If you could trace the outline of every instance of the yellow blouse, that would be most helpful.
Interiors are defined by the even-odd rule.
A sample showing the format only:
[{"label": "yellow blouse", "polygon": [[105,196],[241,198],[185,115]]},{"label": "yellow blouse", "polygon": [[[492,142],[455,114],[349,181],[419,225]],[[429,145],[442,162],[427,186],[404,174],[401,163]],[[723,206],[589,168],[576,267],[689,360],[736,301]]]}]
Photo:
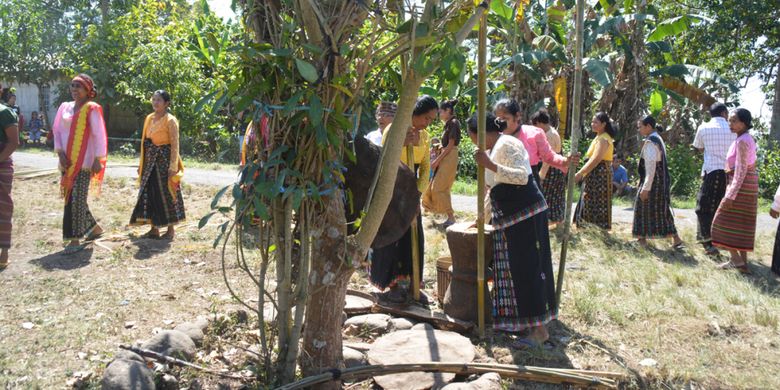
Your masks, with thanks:
[{"label": "yellow blouse", "polygon": [[[414,162],[415,165],[419,165],[419,169],[417,179],[417,184],[418,190],[422,193],[427,189],[430,178],[430,137],[426,130],[420,130],[419,144],[413,146]],[[408,166],[406,146],[401,153],[401,162]],[[383,133],[382,140],[383,145],[384,145],[390,125],[389,124]]]},{"label": "yellow blouse", "polygon": [[179,146],[179,129],[178,120],[172,114],[168,113],[157,120],[154,113],[147,115],[144,126],[143,137],[151,140],[153,144],[159,146],[169,144],[171,145],[171,155],[170,170],[176,170],[178,166]]},{"label": "yellow blouse", "polygon": [[585,156],[588,158],[591,158],[596,149],[596,145],[600,142],[601,139],[606,139],[608,142],[608,148],[603,158],[603,161],[613,161],[614,144],[613,146],[614,139],[607,133],[603,132],[594,139],[590,144]]}]

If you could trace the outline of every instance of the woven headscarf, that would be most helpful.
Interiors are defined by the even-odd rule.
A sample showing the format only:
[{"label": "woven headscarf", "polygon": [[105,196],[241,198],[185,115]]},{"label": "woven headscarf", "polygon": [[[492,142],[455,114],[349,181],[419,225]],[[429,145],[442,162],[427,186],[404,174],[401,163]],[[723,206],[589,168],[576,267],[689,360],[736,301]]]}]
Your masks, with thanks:
[{"label": "woven headscarf", "polygon": [[91,99],[96,98],[97,92],[94,86],[94,82],[91,77],[83,73],[78,75],[73,78],[72,82],[77,82],[83,86],[88,93],[88,97]]},{"label": "woven headscarf", "polygon": [[397,104],[392,102],[384,102],[383,100],[377,108],[376,112],[376,116],[379,117],[381,116],[394,117],[397,111]]}]

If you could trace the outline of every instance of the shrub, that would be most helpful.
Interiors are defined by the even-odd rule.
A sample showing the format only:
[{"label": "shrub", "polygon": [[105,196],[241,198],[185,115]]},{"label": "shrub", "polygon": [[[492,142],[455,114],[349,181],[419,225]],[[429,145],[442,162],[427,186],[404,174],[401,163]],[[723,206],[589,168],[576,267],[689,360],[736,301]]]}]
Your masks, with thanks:
[{"label": "shrub", "polygon": [[674,146],[667,145],[667,161],[672,184],[671,191],[672,195],[683,197],[688,197],[695,196],[700,184],[700,178],[702,162],[702,154],[692,151],[688,145],[679,144]]},{"label": "shrub", "polygon": [[778,143],[766,137],[758,137],[758,152],[757,167],[759,179],[759,195],[766,199],[773,199],[775,193],[780,183],[780,150],[778,150]]},{"label": "shrub", "polygon": [[474,153],[477,149],[476,147],[466,133],[461,139],[459,146],[459,158],[457,178],[466,181],[473,181],[477,179],[477,165],[474,157]]}]

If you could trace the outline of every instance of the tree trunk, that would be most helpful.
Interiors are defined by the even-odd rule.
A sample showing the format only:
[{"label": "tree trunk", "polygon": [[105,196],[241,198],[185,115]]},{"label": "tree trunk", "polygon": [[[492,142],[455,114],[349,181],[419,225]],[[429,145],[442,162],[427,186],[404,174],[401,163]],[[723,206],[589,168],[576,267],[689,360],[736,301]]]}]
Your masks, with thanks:
[{"label": "tree trunk", "polygon": [[[300,361],[304,377],[318,374],[332,368],[343,369],[342,356],[342,315],[344,307],[344,299],[350,278],[354,271],[347,257],[345,241],[346,235],[346,221],[342,201],[342,192],[338,191],[327,201],[318,217],[313,219],[318,222],[317,228],[312,230],[313,243],[312,264],[309,280],[310,297],[307,304],[305,326],[303,334],[303,346]],[[337,380],[317,387],[320,389],[341,389],[341,384]]]},{"label": "tree trunk", "polygon": [[780,142],[780,61],[778,61],[778,65],[777,70],[775,74],[775,83],[774,100],[773,104],[770,132],[770,138],[777,142]]},{"label": "tree trunk", "polygon": [[109,12],[110,0],[100,0],[99,6],[101,13],[101,23],[104,27],[108,21],[109,17]]}]

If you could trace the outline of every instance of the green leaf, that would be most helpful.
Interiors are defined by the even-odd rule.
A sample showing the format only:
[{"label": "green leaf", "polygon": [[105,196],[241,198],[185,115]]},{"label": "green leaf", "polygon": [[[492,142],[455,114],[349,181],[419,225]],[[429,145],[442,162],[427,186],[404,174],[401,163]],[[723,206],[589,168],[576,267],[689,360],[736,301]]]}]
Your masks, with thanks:
[{"label": "green leaf", "polygon": [[491,11],[506,21],[511,21],[513,14],[513,9],[506,4],[504,0],[494,0],[490,2],[490,7]]},{"label": "green leaf", "polygon": [[216,212],[212,211],[213,212],[210,212],[200,219],[198,225],[198,229],[202,229],[208,222],[210,219]]},{"label": "green leaf", "polygon": [[318,96],[313,93],[310,98],[309,107],[310,107],[309,112],[309,118],[311,122],[312,126],[317,127],[322,123],[323,115],[323,109],[322,104]]},{"label": "green leaf", "polygon": [[701,15],[696,15],[688,14],[679,16],[659,22],[654,30],[650,34],[647,39],[647,42],[653,42],[660,41],[670,36],[674,36],[680,33],[688,30],[691,25],[704,21],[710,21],[711,19]]},{"label": "green leaf", "polygon": [[662,92],[658,90],[654,90],[651,94],[650,99],[649,106],[651,113],[651,115],[656,116],[660,113],[663,108],[664,102],[663,95],[662,97]]},{"label": "green leaf", "polygon": [[591,58],[586,58],[584,62],[584,69],[588,72],[589,76],[602,86],[605,87],[610,85],[613,80],[613,76],[609,68],[609,64],[605,61],[599,59]]},{"label": "green leaf", "polygon": [[295,59],[296,66],[299,72],[304,79],[311,83],[316,82],[319,78],[316,68],[310,63],[304,60],[299,59]]},{"label": "green leaf", "polygon": [[532,42],[533,46],[546,51],[551,52],[559,48],[560,44],[552,37],[548,35],[542,35],[535,38]]},{"label": "green leaf", "polygon": [[232,186],[228,185],[219,190],[213,199],[211,203],[211,210],[216,209],[221,199],[227,191],[227,190]]}]

